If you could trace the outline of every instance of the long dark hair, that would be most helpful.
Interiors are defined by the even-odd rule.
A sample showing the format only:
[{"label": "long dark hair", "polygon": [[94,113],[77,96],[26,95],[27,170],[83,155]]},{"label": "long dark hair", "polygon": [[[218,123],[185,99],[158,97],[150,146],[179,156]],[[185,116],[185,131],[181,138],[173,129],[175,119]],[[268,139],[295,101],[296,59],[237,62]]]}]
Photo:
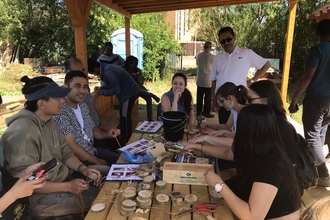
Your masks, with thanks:
[{"label": "long dark hair", "polygon": [[268,101],[267,104],[274,112],[277,118],[281,118],[287,120],[286,115],[286,110],[284,109],[283,102],[281,98],[280,92],[277,86],[272,81],[268,80],[263,80],[252,83],[249,88],[259,95],[261,97],[267,98]]},{"label": "long dark hair", "polygon": [[[25,83],[22,89],[22,93],[25,94],[31,94],[47,86],[54,81],[48,77],[46,77],[42,76],[33,78],[31,79],[27,77],[29,76],[23,76],[20,80],[20,81]],[[38,100],[34,100],[32,101],[26,101],[25,104],[25,109],[35,112],[39,109],[38,108],[37,104]],[[40,99],[47,101],[49,100],[49,97],[44,97]]]},{"label": "long dark hair", "polygon": [[[191,106],[192,99],[192,95],[190,91],[186,88],[181,95],[179,102],[182,102],[184,106],[186,112],[189,116],[189,114],[192,109],[192,104]],[[172,84],[176,77],[180,77],[184,79],[185,84],[185,88],[187,85],[187,78],[184,74],[179,72],[179,73],[174,74],[174,76],[172,78]]]},{"label": "long dark hair", "polygon": [[[241,110],[238,116],[236,134],[233,143],[234,160],[237,165],[237,172],[242,178],[244,180],[249,177],[253,169],[260,160],[268,157],[274,155],[278,158],[278,164],[284,164],[289,169],[293,171],[292,164],[289,159],[284,149],[277,125],[277,119],[272,109],[265,105],[257,104],[248,105]],[[292,171],[292,177],[294,175]]]},{"label": "long dark hair", "polygon": [[251,105],[248,105],[241,110],[237,120],[236,134],[234,138],[232,149],[234,153],[234,160],[236,164],[237,173],[240,178],[241,184],[245,185],[253,174],[254,170],[260,161],[272,157],[276,158],[276,164],[286,170],[289,170],[290,176],[292,177],[291,181],[293,194],[292,201],[298,207],[300,207],[300,195],[297,181],[293,166],[283,146],[277,123],[277,119],[272,109],[266,105],[258,104]]},{"label": "long dark hair", "polygon": [[234,96],[239,104],[246,105],[247,100],[248,96],[247,92],[248,92],[246,87],[242,85],[236,86],[234,83],[230,82],[226,82],[220,87],[216,93],[216,97],[220,97],[219,96],[226,98],[230,95]]}]

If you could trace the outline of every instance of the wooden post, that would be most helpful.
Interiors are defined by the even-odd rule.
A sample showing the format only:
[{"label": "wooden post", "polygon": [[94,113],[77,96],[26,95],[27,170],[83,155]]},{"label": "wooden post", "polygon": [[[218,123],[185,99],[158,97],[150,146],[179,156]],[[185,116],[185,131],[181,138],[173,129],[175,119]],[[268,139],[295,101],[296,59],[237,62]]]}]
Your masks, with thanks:
[{"label": "wooden post", "polygon": [[66,7],[74,28],[75,40],[76,53],[76,57],[83,61],[82,62],[85,68],[85,73],[88,74],[87,55],[86,31],[86,26],[88,19],[91,7],[92,7],[93,0],[64,0]]},{"label": "wooden post", "polygon": [[284,61],[282,78],[281,91],[281,95],[285,110],[286,108],[286,102],[288,87],[288,83],[290,67],[292,49],[293,37],[295,22],[296,13],[297,5],[298,0],[289,0],[290,9],[289,14],[289,16],[287,28],[287,34],[286,41],[285,54]]},{"label": "wooden post", "polygon": [[125,36],[126,56],[127,57],[131,55],[131,49],[130,34],[130,18],[126,17],[125,18]]}]

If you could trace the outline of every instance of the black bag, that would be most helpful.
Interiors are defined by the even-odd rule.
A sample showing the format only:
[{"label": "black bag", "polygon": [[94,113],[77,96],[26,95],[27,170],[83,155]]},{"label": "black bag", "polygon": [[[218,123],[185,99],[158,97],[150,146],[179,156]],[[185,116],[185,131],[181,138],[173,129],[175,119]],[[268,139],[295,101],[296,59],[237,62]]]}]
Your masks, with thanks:
[{"label": "black bag", "polygon": [[296,173],[298,179],[299,178],[303,185],[304,190],[305,189],[310,189],[316,187],[318,182],[318,177],[319,179],[317,168],[315,164],[316,159],[313,151],[309,142],[303,137],[300,134],[296,133],[296,140],[298,144],[296,145],[296,149],[298,161],[297,164],[293,165],[295,169]]}]

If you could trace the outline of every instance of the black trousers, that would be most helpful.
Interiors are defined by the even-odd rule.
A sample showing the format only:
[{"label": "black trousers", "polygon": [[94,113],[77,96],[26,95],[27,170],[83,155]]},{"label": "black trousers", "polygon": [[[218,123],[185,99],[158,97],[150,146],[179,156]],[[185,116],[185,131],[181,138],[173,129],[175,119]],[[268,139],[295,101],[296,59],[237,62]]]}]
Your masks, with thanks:
[{"label": "black trousers", "polygon": [[[204,114],[210,114],[211,110],[211,88],[201,87],[197,86],[197,98],[196,102],[197,108],[197,114],[198,116],[202,114],[203,111]],[[202,111],[203,105],[203,98],[204,100],[204,110]]]},{"label": "black trousers", "polygon": [[122,139],[127,143],[130,138],[132,134],[132,120],[131,115],[134,104],[138,96],[139,95],[135,95],[129,99],[121,105],[120,113],[120,117],[121,135]]},{"label": "black trousers", "polygon": [[138,95],[143,98],[146,102],[147,108],[147,113],[148,121],[153,121],[153,115],[152,102],[151,93],[150,93],[145,89],[141,89],[141,90]]},{"label": "black trousers", "polygon": [[231,112],[226,110],[224,107],[220,107],[220,109],[218,111],[218,116],[219,124],[226,124],[229,118]]}]

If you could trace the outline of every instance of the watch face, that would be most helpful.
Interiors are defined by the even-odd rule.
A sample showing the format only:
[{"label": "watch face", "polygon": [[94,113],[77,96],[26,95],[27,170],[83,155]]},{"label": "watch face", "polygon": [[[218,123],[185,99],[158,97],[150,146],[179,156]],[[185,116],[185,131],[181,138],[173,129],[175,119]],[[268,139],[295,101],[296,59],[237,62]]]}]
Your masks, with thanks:
[{"label": "watch face", "polygon": [[219,183],[218,182],[215,186],[215,190],[218,192],[220,192],[222,189],[222,185]]}]

